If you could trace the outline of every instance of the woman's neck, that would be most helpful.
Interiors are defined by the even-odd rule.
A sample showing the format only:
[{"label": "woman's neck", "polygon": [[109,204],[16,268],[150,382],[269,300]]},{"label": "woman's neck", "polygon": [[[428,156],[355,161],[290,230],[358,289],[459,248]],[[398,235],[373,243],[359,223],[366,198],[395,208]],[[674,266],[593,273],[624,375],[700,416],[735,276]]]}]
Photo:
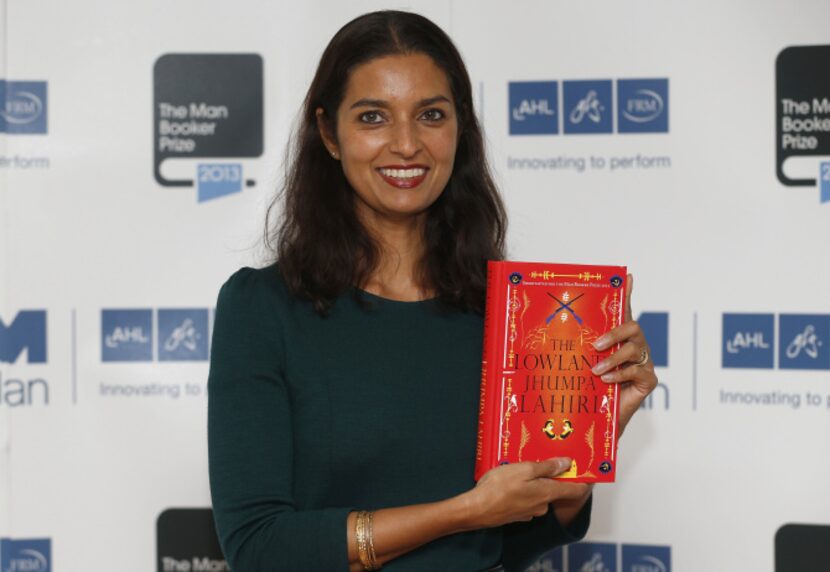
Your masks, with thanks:
[{"label": "woman's neck", "polygon": [[422,283],[421,262],[425,251],[424,234],[425,213],[419,216],[394,221],[377,217],[362,217],[365,225],[378,244],[380,258],[377,266],[366,282],[361,288],[373,294],[386,298],[404,301],[416,301],[433,297],[433,292]]}]

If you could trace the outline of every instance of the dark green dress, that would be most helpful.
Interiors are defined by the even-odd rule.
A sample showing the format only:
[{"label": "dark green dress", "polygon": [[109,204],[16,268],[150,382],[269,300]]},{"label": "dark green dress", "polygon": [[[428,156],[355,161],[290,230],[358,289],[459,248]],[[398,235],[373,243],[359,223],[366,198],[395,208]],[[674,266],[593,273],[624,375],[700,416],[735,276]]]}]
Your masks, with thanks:
[{"label": "dark green dress", "polygon": [[[319,317],[306,302],[291,297],[275,265],[262,269],[243,268],[230,277],[219,293],[213,336],[209,384],[208,430],[211,492],[218,534],[229,565],[234,572],[273,571],[326,572],[347,570],[346,517],[354,509],[375,509],[434,501],[457,495],[474,486],[473,477],[483,320],[479,315],[443,309],[435,301],[397,302],[357,291],[340,296],[329,316]],[[555,546],[581,538],[588,527],[590,505],[566,531],[551,513],[531,522],[443,537],[384,565],[386,571],[481,571],[503,560],[507,570],[521,570],[537,556]],[[371,307],[364,309],[354,298],[359,293]]]}]

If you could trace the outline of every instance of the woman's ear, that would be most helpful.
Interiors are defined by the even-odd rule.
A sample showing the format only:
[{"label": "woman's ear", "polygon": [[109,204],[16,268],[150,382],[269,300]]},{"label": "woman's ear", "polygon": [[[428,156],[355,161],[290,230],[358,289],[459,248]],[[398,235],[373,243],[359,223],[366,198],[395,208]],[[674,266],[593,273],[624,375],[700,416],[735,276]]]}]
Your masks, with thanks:
[{"label": "woman's ear", "polygon": [[329,154],[335,159],[339,159],[339,149],[331,129],[329,118],[327,118],[324,109],[318,107],[315,112],[316,116],[317,126],[322,140]]}]

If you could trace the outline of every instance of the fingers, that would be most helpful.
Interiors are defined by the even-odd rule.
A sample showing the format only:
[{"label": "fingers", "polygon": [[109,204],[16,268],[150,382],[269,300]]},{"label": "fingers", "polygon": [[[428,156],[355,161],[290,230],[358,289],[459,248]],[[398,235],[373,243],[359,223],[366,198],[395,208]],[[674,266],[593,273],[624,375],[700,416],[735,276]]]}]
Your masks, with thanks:
[{"label": "fingers", "polygon": [[594,347],[599,351],[603,351],[619,343],[622,343],[627,341],[638,342],[640,338],[643,338],[642,330],[636,321],[629,321],[611,330],[600,337],[593,343]]},{"label": "fingers", "polygon": [[609,383],[613,383],[632,382],[632,387],[636,387],[640,394],[644,397],[656,387],[658,380],[654,372],[653,368],[634,365],[630,365],[616,371],[610,372],[601,377],[602,381]]},{"label": "fingers", "polygon": [[[648,355],[648,347],[644,340],[640,343],[627,342],[622,345],[620,349],[607,358],[595,365],[592,369],[592,374],[602,376],[603,381],[606,381],[604,374],[626,363],[630,363],[639,367],[645,366],[651,361]],[[643,357],[643,351],[645,351],[648,359],[645,363],[639,364]]]},{"label": "fingers", "polygon": [[570,468],[572,461],[570,458],[561,457],[557,457],[532,464],[532,478],[550,477],[554,477],[566,471]]},{"label": "fingers", "polygon": [[633,274],[627,274],[627,286],[625,296],[625,300],[624,321],[627,322],[632,320],[631,300],[631,296],[633,289]]}]

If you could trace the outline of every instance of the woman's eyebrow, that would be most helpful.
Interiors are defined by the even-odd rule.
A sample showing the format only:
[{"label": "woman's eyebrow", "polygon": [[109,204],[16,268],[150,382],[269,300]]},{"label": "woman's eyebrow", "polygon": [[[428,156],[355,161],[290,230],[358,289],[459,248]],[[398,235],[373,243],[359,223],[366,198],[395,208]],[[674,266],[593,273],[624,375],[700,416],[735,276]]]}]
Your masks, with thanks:
[{"label": "woman's eyebrow", "polygon": [[[353,109],[361,107],[376,107],[388,109],[390,105],[388,101],[379,99],[363,98],[350,105],[350,109]],[[450,99],[442,95],[439,95],[423,99],[417,103],[417,107],[423,107],[435,104],[440,102],[451,103]]]}]

